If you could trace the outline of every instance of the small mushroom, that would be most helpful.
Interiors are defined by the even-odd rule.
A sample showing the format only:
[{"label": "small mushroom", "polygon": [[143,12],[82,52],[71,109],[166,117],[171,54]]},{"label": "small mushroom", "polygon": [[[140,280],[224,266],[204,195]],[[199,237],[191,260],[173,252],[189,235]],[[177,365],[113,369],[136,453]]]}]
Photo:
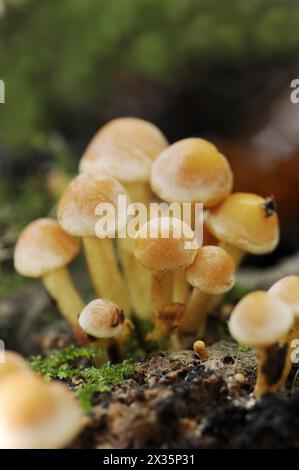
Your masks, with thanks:
[{"label": "small mushroom", "polygon": [[[80,163],[80,173],[105,174],[111,175],[121,182],[129,194],[131,201],[149,205],[152,196],[149,182],[152,163],[158,154],[167,147],[168,143],[165,137],[155,125],[142,119],[130,117],[124,117],[113,120],[100,129],[94,137],[84,153]],[[136,262],[134,255],[134,241],[127,237],[118,240],[122,262],[135,312],[139,317],[147,318],[149,314],[149,292],[148,288],[150,281],[149,273],[143,266]]]},{"label": "small mushroom", "polygon": [[229,324],[230,333],[235,340],[250,347],[256,347],[258,362],[257,377],[255,389],[255,395],[259,397],[268,392],[277,390],[279,386],[281,375],[284,367],[287,348],[286,343],[286,338],[292,327],[294,319],[293,313],[289,306],[279,298],[262,291],[258,291],[249,294],[242,299],[237,305],[232,313]]},{"label": "small mushroom", "polygon": [[79,295],[68,271],[67,266],[78,254],[80,246],[78,240],[64,231],[54,219],[43,218],[30,223],[21,234],[16,245],[14,255],[14,263],[16,271],[23,276],[35,278],[41,278],[46,289],[52,298],[57,302],[59,310],[69,323],[74,327],[77,325],[77,316],[84,306],[84,302]]},{"label": "small mushroom", "polygon": [[292,367],[291,357],[293,350],[292,345],[292,341],[299,338],[299,276],[292,275],[283,278],[276,282],[269,290],[269,294],[273,295],[278,297],[289,305],[293,312],[295,317],[293,327],[287,339],[288,345],[288,350],[284,370],[281,379],[280,384],[283,385],[287,379]]},{"label": "small mushroom", "polygon": [[57,382],[47,383],[41,378],[34,375],[18,372],[10,375],[1,381],[0,394],[0,449],[56,449],[65,447],[76,437],[83,427],[84,419],[80,408],[72,394],[65,386]]},{"label": "small mushroom", "polygon": [[[202,203],[205,208],[212,207],[220,203],[228,196],[232,189],[233,181],[233,177],[231,169],[227,160],[217,149],[213,144],[205,140],[197,138],[188,138],[177,142],[166,149],[157,157],[152,166],[151,181],[151,185],[154,192],[163,200],[169,203],[175,202],[184,203]],[[185,303],[188,298],[188,286],[184,272],[178,272],[175,277],[174,301]],[[195,216],[192,212],[193,221]]]},{"label": "small mushroom", "polygon": [[210,210],[209,216],[207,220],[207,227],[210,231],[220,242],[220,246],[226,250],[233,258],[237,267],[238,267],[246,253],[259,255],[272,252],[277,246],[279,241],[279,225],[273,198],[263,198],[257,195],[248,193],[234,193],[224,200],[222,204]]},{"label": "small mushroom", "polygon": [[96,341],[98,346],[102,349],[103,356],[101,357],[102,361],[106,360],[109,356],[108,351],[110,343],[109,339],[115,337],[121,333],[125,319],[123,311],[114,303],[106,299],[95,299],[86,305],[79,315],[78,322],[83,331],[92,338],[96,338],[101,341]]},{"label": "small mushroom", "polygon": [[215,246],[205,246],[198,249],[194,262],[187,270],[187,280],[193,287],[193,292],[188,302],[186,310],[181,322],[179,329],[182,335],[196,333],[201,337],[204,333],[207,315],[209,308],[215,297],[222,295],[230,290],[233,286],[235,282],[235,267],[233,259],[222,248]]},{"label": "small mushroom", "polygon": [[[87,262],[93,284],[97,295],[111,300],[117,302],[126,313],[126,315],[130,315],[131,311],[127,290],[121,273],[119,268],[114,250],[113,239],[108,237],[110,234],[110,227],[107,227],[107,233],[95,233],[96,225],[99,219],[95,212],[100,203],[110,203],[114,209],[119,209],[118,204],[118,196],[122,195],[127,197],[127,193],[120,183],[115,179],[109,176],[89,175],[84,174],[76,177],[68,187],[60,200],[57,213],[59,222],[64,230],[74,236],[82,237]],[[111,230],[115,227],[112,220]],[[103,234],[103,238],[97,237]]]},{"label": "small mushroom", "polygon": [[185,269],[192,264],[196,253],[196,249],[186,245],[195,241],[194,233],[188,225],[178,219],[166,217],[152,219],[143,225],[138,232],[135,239],[135,255],[138,261],[152,272],[152,314],[156,320],[159,313],[168,305],[172,303],[173,285],[173,274],[175,271]]},{"label": "small mushroom", "polygon": [[201,340],[196,340],[193,344],[193,350],[196,352],[200,359],[204,361],[205,360],[208,358],[208,355],[205,342]]},{"label": "small mushroom", "polygon": [[4,379],[5,378],[10,374],[18,372],[27,372],[31,373],[31,369],[29,366],[28,362],[20,355],[12,351],[5,351],[5,361],[2,363],[0,363],[0,380]]}]

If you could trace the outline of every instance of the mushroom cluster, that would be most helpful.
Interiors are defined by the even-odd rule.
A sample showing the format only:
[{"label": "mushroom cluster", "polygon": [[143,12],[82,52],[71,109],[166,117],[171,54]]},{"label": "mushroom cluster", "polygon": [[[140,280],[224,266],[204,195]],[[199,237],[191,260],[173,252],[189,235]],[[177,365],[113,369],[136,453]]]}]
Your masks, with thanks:
[{"label": "mushroom cluster", "polygon": [[[118,351],[119,357],[125,356],[127,346],[136,323],[146,320],[151,322],[151,330],[144,339],[163,343],[163,347],[175,350],[195,344],[195,349],[205,354],[204,344],[208,314],[234,285],[236,271],[247,253],[259,255],[269,253],[275,249],[279,240],[279,225],[274,198],[245,193],[233,193],[233,174],[227,159],[212,143],[200,138],[187,138],[170,145],[159,129],[151,123],[135,118],[118,118],[105,125],[94,137],[81,158],[78,175],[68,184],[58,204],[57,219],[41,219],[30,224],[21,235],[15,248],[15,266],[17,271],[25,276],[41,278],[47,291],[56,302],[61,313],[70,324],[79,343],[99,343],[107,360],[111,350]],[[292,330],[294,316],[299,315],[297,278],[289,281],[290,286],[276,285],[267,293],[258,293],[242,300],[233,312],[230,323],[231,334],[238,341],[257,348],[260,364],[257,387],[258,396],[268,389],[274,390],[288,373],[290,365],[284,364],[284,371],[269,379],[264,372],[271,356],[280,357],[273,345],[283,352],[290,340],[296,336],[299,328],[297,322]],[[100,204],[110,204],[118,213],[117,233],[130,224],[128,214],[119,203],[119,196],[148,208],[153,201],[191,207],[190,223],[177,215],[163,214],[156,217],[148,216],[133,238],[129,236],[119,237],[98,224]],[[81,297],[66,267],[79,252],[81,240],[96,299],[88,303]],[[204,209],[204,246],[197,245],[195,224],[199,203]]]}]

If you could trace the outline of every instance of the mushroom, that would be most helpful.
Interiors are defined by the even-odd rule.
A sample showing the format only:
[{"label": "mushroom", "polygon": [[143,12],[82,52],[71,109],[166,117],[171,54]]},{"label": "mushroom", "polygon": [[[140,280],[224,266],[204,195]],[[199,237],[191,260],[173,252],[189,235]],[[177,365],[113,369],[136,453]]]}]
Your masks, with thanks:
[{"label": "mushroom", "polygon": [[[152,163],[156,157],[168,144],[167,140],[158,128],[151,123],[138,118],[124,117],[113,120],[100,129],[87,148],[80,162],[80,173],[107,174],[119,180],[128,192],[132,202],[144,203],[147,207],[151,200],[151,190],[149,182],[151,167]],[[135,312],[139,317],[145,318],[149,316],[149,295],[148,286],[150,282],[149,274],[142,265],[136,262],[134,255],[134,245],[133,240],[127,237],[118,240],[122,262]]]},{"label": "mushroom", "polygon": [[[163,200],[169,203],[175,202],[184,203],[202,203],[205,208],[213,207],[223,201],[231,192],[233,183],[233,177],[231,169],[227,160],[217,149],[213,144],[205,140],[198,138],[188,138],[177,142],[170,146],[159,155],[153,163],[151,175],[151,185],[154,192]],[[178,273],[175,278],[175,282],[174,301],[184,303],[188,298],[188,288],[185,273]],[[193,211],[192,218],[194,219],[196,215]]]},{"label": "mushroom", "polygon": [[293,349],[292,346],[292,341],[299,338],[299,276],[292,275],[283,278],[276,282],[269,290],[269,294],[273,295],[278,297],[289,305],[293,312],[295,317],[293,327],[287,339],[288,349],[285,366],[283,372],[281,379],[280,384],[283,385],[288,377],[292,367],[292,362],[291,357]]},{"label": "mushroom", "polygon": [[223,294],[229,291],[233,286],[235,282],[235,267],[233,259],[222,248],[215,246],[205,246],[198,249],[194,262],[187,270],[187,280],[193,287],[193,292],[188,302],[186,310],[181,322],[179,330],[182,335],[197,333],[199,337],[203,336],[205,327],[207,314],[209,308],[215,297]]},{"label": "mushroom", "polygon": [[64,231],[54,219],[44,218],[35,221],[28,225],[21,234],[16,245],[14,255],[14,265],[18,273],[24,276],[36,278],[41,278],[46,289],[52,298],[57,302],[59,310],[69,323],[74,327],[77,325],[77,316],[82,309],[84,304],[74,285],[66,266],[75,258],[79,251],[80,246],[78,240]]},{"label": "mushroom", "polygon": [[200,340],[196,340],[193,344],[193,349],[202,361],[206,360],[208,358],[208,354],[206,349],[206,345],[204,341]]},{"label": "mushroom", "polygon": [[255,389],[255,395],[259,397],[268,392],[277,390],[283,369],[287,350],[286,338],[293,325],[294,317],[293,313],[289,306],[279,298],[262,291],[258,291],[249,294],[242,299],[237,305],[233,311],[229,323],[229,329],[231,334],[235,340],[250,347],[255,347],[257,352],[258,364],[257,377]]},{"label": "mushroom", "polygon": [[227,198],[222,204],[210,210],[209,216],[207,220],[207,226],[210,231],[220,242],[220,246],[226,250],[233,258],[237,267],[238,267],[246,253],[259,255],[269,253],[277,247],[279,240],[279,226],[275,203],[273,198],[263,198],[257,195],[248,193],[234,193]]},{"label": "mushroom", "polygon": [[[137,260],[152,272],[152,282],[151,286],[152,298],[152,313],[156,319],[159,313],[168,305],[172,303],[173,285],[173,274],[175,271],[185,269],[192,264],[196,253],[194,246],[194,233],[189,226],[180,220],[174,218],[162,217],[160,218],[154,218],[145,223],[136,234],[135,243],[135,255]],[[187,246],[189,242],[193,247]]]},{"label": "mushroom", "polygon": [[18,372],[10,375],[1,381],[0,394],[0,449],[56,449],[65,447],[78,435],[84,424],[82,412],[71,392],[59,382],[47,383],[41,378],[34,375]]},{"label": "mushroom", "polygon": [[5,351],[5,361],[2,363],[0,363],[0,380],[7,377],[10,374],[18,372],[31,372],[29,365],[25,359],[20,355],[12,351]]},{"label": "mushroom", "polygon": [[100,129],[88,146],[80,162],[79,169],[80,173],[102,174],[106,174],[116,178],[124,185],[129,194],[132,201],[141,202],[147,204],[151,201],[151,193],[149,183],[150,172],[152,163],[159,153],[160,153],[167,147],[168,143],[165,137],[157,127],[151,123],[141,119],[132,117],[123,117],[111,121]]},{"label": "mushroom", "polygon": [[[115,227],[115,212],[122,209],[118,203],[118,197],[123,196],[127,197],[127,193],[119,182],[110,176],[100,175],[87,175],[83,174],[76,177],[67,188],[59,202],[57,214],[59,222],[66,232],[78,237],[82,237],[87,262],[92,282],[97,295],[118,303],[128,316],[131,312],[129,300],[125,284],[117,262],[112,238],[107,237],[114,237],[113,231]],[[108,217],[107,232],[97,226],[99,218],[96,214],[99,204],[108,204],[113,210],[111,214],[114,220],[110,220],[110,213]],[[125,212],[123,224],[127,222]],[[119,230],[123,227],[119,226]]]},{"label": "mushroom", "polygon": [[177,142],[167,148],[157,157],[152,166],[151,179],[151,185],[154,192],[163,200],[167,202],[184,202],[193,203],[198,202],[203,204],[206,208],[215,206],[228,196],[232,189],[233,181],[233,176],[228,161],[217,149],[213,144],[205,140],[197,138],[188,138]]},{"label": "mushroom", "polygon": [[93,338],[98,338],[97,344],[101,349],[103,354],[102,361],[106,360],[108,357],[109,339],[115,337],[121,333],[125,319],[123,311],[114,303],[106,299],[95,299],[86,305],[79,315],[78,322],[80,326],[85,333]]}]

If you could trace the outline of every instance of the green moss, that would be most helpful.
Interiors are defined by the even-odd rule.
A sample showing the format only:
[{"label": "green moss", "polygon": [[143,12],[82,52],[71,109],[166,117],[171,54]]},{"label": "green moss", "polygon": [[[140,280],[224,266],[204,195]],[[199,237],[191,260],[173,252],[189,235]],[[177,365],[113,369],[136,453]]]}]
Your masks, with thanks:
[{"label": "green moss", "polygon": [[196,0],[75,0],[24,0],[20,1],[10,0],[7,10],[0,22],[0,41],[3,46],[0,53],[2,79],[7,83],[7,99],[0,116],[1,137],[5,145],[24,151],[33,147],[49,151],[53,131],[63,132],[70,123],[74,135],[82,135],[82,130],[90,134],[88,123],[100,121],[113,104],[118,91],[123,83],[134,83],[140,80],[153,80],[160,85],[183,90],[194,80],[194,70],[204,71],[223,64],[241,66],[245,63],[256,63],[294,56],[299,46],[298,26],[299,12],[297,3],[271,0]]},{"label": "green moss", "polygon": [[130,360],[126,360],[119,364],[113,364],[107,363],[98,368],[91,365],[91,361],[87,367],[82,361],[91,360],[99,356],[100,352],[99,348],[89,347],[76,347],[72,345],[65,348],[53,350],[48,357],[36,356],[30,358],[29,362],[34,371],[44,376],[47,380],[56,379],[62,380],[75,379],[80,379],[82,383],[76,391],[76,395],[85,411],[89,411],[92,405],[92,400],[95,393],[102,393],[111,390],[111,386],[124,383],[126,377],[132,374],[135,368]]},{"label": "green moss", "polygon": [[251,348],[244,344],[238,343],[238,347],[240,351],[245,352],[249,351]]},{"label": "green moss", "polygon": [[42,375],[47,379],[63,379],[70,378],[76,375],[79,369],[77,363],[78,359],[93,359],[101,354],[98,348],[90,347],[82,347],[78,348],[73,345],[71,345],[64,348],[53,350],[48,357],[36,356],[30,358],[29,360],[30,364],[34,371]]}]

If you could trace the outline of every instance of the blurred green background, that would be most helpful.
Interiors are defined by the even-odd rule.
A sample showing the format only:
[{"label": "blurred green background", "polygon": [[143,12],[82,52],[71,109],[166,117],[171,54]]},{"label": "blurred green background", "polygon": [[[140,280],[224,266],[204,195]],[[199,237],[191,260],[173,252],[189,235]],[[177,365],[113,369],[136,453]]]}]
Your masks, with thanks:
[{"label": "blurred green background", "polygon": [[290,82],[298,69],[299,47],[299,1],[283,0],[19,0],[0,0],[0,77],[6,83],[6,103],[0,106],[0,297],[9,294],[21,280],[13,273],[11,260],[14,241],[21,228],[32,219],[48,213],[54,204],[65,174],[73,174],[76,170],[81,153],[96,130],[105,122],[117,116],[126,115],[138,116],[155,122],[172,142],[182,137],[193,135],[201,135],[231,144],[240,139],[248,139],[266,125],[275,102],[284,91],[288,92]]}]

